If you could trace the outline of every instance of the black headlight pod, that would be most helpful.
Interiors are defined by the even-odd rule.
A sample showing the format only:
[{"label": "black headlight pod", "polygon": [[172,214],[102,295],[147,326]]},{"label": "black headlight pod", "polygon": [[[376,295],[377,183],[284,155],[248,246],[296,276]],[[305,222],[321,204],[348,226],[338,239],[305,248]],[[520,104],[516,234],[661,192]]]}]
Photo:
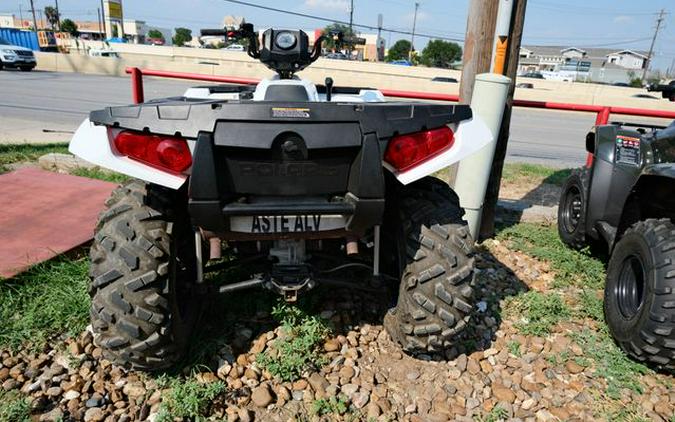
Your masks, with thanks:
[{"label": "black headlight pod", "polygon": [[278,33],[275,37],[275,45],[279,48],[283,50],[287,50],[291,49],[296,46],[297,41],[297,37],[291,32],[287,31],[283,31]]}]

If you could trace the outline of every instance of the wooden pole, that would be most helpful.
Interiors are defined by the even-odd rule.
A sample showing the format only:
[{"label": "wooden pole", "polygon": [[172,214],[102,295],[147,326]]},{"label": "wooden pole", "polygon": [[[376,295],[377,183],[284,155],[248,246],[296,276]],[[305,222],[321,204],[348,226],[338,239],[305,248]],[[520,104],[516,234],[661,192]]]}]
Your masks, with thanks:
[{"label": "wooden pole", "polygon": [[494,0],[471,0],[467,21],[467,27],[464,46],[463,59],[463,66],[460,87],[460,101],[465,104],[469,104],[471,101],[476,74],[490,72],[496,22],[499,2]]},{"label": "wooden pole", "polygon": [[510,131],[510,126],[515,88],[515,82],[518,70],[519,52],[521,45],[526,10],[527,0],[515,0],[506,58],[505,68],[507,76],[513,81],[509,90],[505,111],[500,132],[497,143],[483,209],[481,227],[479,239],[485,239],[493,236],[495,231],[495,218],[501,178],[506,155]]}]

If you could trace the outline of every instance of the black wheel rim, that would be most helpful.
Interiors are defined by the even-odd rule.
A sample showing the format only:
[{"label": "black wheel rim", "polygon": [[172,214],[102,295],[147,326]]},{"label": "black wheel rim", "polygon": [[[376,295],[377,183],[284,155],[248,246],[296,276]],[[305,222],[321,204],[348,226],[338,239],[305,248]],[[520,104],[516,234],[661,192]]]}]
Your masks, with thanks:
[{"label": "black wheel rim", "polygon": [[644,284],[645,280],[644,267],[640,258],[634,254],[625,258],[622,264],[617,284],[614,289],[614,293],[619,310],[625,319],[631,319],[637,315],[643,303],[644,297]]},{"label": "black wheel rim", "polygon": [[571,186],[566,193],[565,200],[563,206],[562,215],[563,225],[567,233],[572,233],[577,230],[581,216],[583,204],[583,201],[580,189],[576,186]]}]

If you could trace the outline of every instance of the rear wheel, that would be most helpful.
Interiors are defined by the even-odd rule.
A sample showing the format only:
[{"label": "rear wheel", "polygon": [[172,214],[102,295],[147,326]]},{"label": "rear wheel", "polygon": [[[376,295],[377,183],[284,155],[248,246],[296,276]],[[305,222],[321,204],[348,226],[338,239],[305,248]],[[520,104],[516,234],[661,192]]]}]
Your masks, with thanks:
[{"label": "rear wheel", "polygon": [[412,353],[442,351],[452,346],[452,340],[466,326],[473,306],[472,289],[474,273],[473,242],[466,224],[462,219],[463,213],[457,196],[445,183],[433,178],[426,178],[400,189],[398,224],[390,228],[399,232],[398,247],[399,265],[401,272],[398,303],[385,317],[385,326],[392,338],[400,343],[405,351]]},{"label": "rear wheel", "polygon": [[604,305],[605,316],[610,332],[622,349],[635,359],[652,363],[675,370],[675,225],[668,219],[651,219],[637,223],[627,230],[615,247],[608,266]]},{"label": "rear wheel", "polygon": [[583,249],[587,244],[585,226],[590,175],[590,170],[585,167],[579,169],[575,169],[566,181],[563,186],[558,209],[558,230],[561,240],[570,247],[576,249]]},{"label": "rear wheel", "polygon": [[185,194],[138,181],[132,181],[114,191],[107,203],[107,209],[100,217],[91,251],[91,281],[90,292],[92,297],[91,318],[97,345],[102,348],[105,356],[118,364],[129,364],[136,369],[155,370],[169,367],[180,358],[200,312],[200,300],[195,287],[197,269],[194,236],[187,212]]},{"label": "rear wheel", "polygon": [[33,67],[26,66],[22,66],[21,68],[20,66],[20,70],[24,72],[28,72],[33,70]]}]

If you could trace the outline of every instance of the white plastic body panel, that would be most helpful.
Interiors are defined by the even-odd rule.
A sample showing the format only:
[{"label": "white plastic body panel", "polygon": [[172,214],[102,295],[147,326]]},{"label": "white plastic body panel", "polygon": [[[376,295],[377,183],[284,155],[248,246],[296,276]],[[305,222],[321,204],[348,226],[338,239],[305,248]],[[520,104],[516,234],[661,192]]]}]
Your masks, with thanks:
[{"label": "white plastic body panel", "polygon": [[[185,182],[188,176],[169,173],[116,154],[112,149],[108,129],[104,126],[96,126],[87,119],[79,126],[69,145],[69,152],[91,163],[107,169],[152,183],[174,189],[179,189]],[[187,141],[191,149],[194,149],[194,142]]]},{"label": "white plastic body panel", "polygon": [[317,92],[316,87],[311,81],[303,80],[296,77],[293,79],[279,79],[279,75],[277,75],[271,79],[263,79],[256,87],[253,97],[253,101],[264,101],[268,87],[274,85],[288,85],[303,86],[307,92],[308,96],[310,102],[316,102],[320,101],[318,92]]},{"label": "white plastic body panel", "polygon": [[384,166],[395,175],[395,176],[402,184],[406,185],[444,169],[457,162],[478,151],[487,145],[494,141],[492,133],[482,120],[475,115],[471,120],[461,122],[455,132],[454,143],[452,147],[433,158],[424,162],[417,166],[404,172],[396,172],[388,163],[383,162]]}]

